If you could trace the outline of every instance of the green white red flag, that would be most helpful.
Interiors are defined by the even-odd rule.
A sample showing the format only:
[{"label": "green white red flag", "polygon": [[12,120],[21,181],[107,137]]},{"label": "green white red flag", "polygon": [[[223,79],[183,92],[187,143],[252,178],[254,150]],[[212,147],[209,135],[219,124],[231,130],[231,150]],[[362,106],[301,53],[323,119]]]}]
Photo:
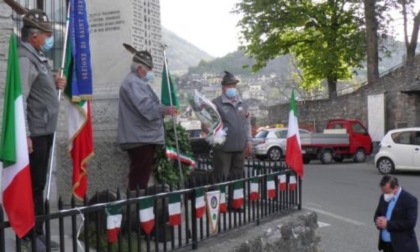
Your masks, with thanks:
[{"label": "green white red flag", "polygon": [[278,175],[279,191],[285,191],[287,189],[286,176],[285,174],[280,174],[282,175]]},{"label": "green white red flag", "polygon": [[250,181],[250,191],[249,198],[251,201],[256,200],[259,198],[259,185],[258,178],[252,178]]},{"label": "green white red flag", "polygon": [[154,227],[155,223],[155,218],[154,211],[153,202],[152,198],[145,198],[139,200],[139,213],[141,226],[144,231],[148,236]]},{"label": "green white red flag", "polygon": [[243,206],[244,202],[244,198],[243,183],[244,182],[240,181],[238,182],[234,182],[233,187],[233,191],[232,208],[235,209],[239,209]]},{"label": "green white red flag", "polygon": [[287,165],[295,171],[300,178],[303,178],[304,174],[303,163],[303,159],[300,140],[297,108],[294,94],[293,90],[290,101],[290,106],[288,126],[287,143],[286,156],[285,161]]},{"label": "green white red flag", "polygon": [[178,156],[178,153],[176,150],[177,149],[170,146],[166,146],[166,156],[171,159],[176,160],[178,160],[178,157],[179,156],[181,163],[185,164],[193,168],[195,167],[195,161],[191,154],[189,155],[181,153]]},{"label": "green white red flag", "polygon": [[227,212],[226,194],[226,186],[219,186],[220,192],[220,204],[219,209],[220,213],[224,213]]},{"label": "green white red flag", "polygon": [[85,0],[69,0],[69,6],[70,10],[68,40],[66,55],[65,75],[67,79],[67,85],[64,93],[69,98],[68,117],[68,132],[69,136],[68,151],[72,159],[73,165],[73,171],[72,184],[74,196],[79,199],[83,199],[87,191],[87,163],[92,158],[94,153],[93,146],[93,139],[91,113],[92,85],[92,76],[90,56],[89,33]]},{"label": "green white red flag", "polygon": [[294,175],[290,175],[289,180],[289,190],[293,191],[297,189],[297,183],[296,176]]},{"label": "green white red flag", "polygon": [[166,58],[164,61],[164,65],[162,73],[161,94],[161,103],[167,106],[175,106],[179,109],[180,108],[180,104],[177,96],[174,83],[169,72],[169,70],[167,65]]},{"label": "green white red flag", "polygon": [[18,57],[16,36],[12,34],[9,41],[9,49],[4,102],[1,140],[0,145],[0,159],[3,163],[2,180],[3,204],[11,226],[20,239],[35,225],[34,208],[32,193],[31,178],[25,125],[24,110]]},{"label": "green white red flag", "polygon": [[114,243],[118,241],[118,235],[121,228],[122,216],[122,210],[120,205],[108,205],[110,206],[106,206],[105,210],[107,217],[107,238],[109,243]]},{"label": "green white red flag", "polygon": [[173,194],[169,196],[168,210],[169,216],[169,225],[172,226],[176,226],[181,224],[181,198],[180,194]]},{"label": "green white red flag", "polygon": [[275,186],[274,175],[267,175],[267,196],[270,200],[271,199],[276,197],[276,190]]},{"label": "green white red flag", "polygon": [[196,194],[195,204],[196,218],[202,218],[204,214],[205,210],[205,206],[204,191],[202,188],[198,188],[200,189],[195,189],[195,196]]}]

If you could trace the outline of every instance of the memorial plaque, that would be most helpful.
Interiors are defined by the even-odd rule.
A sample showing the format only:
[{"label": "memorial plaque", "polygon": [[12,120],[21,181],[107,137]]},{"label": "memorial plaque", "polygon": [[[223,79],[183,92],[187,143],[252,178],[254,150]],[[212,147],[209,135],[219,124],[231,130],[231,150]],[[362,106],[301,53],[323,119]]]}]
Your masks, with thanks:
[{"label": "memorial plaque", "polygon": [[[152,53],[155,69],[155,75],[159,77],[162,70],[163,61],[161,45],[160,10],[159,0],[91,0],[87,2],[88,7],[90,40],[92,63],[94,95],[117,95],[120,84],[130,69],[132,55],[123,48],[122,44],[127,43],[139,50],[146,50]],[[155,80],[156,85],[159,80]]]}]

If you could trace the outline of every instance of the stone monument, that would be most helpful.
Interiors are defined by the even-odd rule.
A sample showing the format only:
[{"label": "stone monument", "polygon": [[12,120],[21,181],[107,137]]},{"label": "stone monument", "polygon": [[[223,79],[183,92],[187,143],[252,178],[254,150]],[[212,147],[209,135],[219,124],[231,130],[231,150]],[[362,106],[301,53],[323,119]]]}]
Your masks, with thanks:
[{"label": "stone monument", "polygon": [[[155,79],[152,85],[158,95],[160,95],[161,72],[163,67],[163,53],[161,43],[160,5],[159,0],[89,0],[87,4],[90,38],[91,58],[93,81],[93,89],[92,112],[94,143],[94,157],[88,164],[88,198],[96,192],[108,189],[112,190],[118,187],[126,191],[129,161],[127,153],[120,150],[117,140],[118,96],[120,84],[130,69],[132,55],[122,47],[123,42],[129,44],[140,50],[148,50],[152,54],[155,67]],[[66,153],[68,136],[66,122],[66,114],[63,110],[62,116],[59,120],[63,125],[59,126],[58,139],[56,173],[57,194],[62,196],[66,203],[71,195],[72,164],[68,154]],[[62,101],[60,109],[65,110],[66,104]]]}]

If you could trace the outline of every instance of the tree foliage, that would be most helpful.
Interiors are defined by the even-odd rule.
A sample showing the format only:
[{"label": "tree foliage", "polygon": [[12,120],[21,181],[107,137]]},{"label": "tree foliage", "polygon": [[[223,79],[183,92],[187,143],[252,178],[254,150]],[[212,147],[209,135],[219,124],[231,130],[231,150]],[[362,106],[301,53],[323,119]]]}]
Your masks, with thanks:
[{"label": "tree foliage", "polygon": [[243,0],[236,5],[236,12],[242,14],[239,24],[246,53],[253,56],[256,62],[252,70],[257,71],[265,66],[268,61],[284,54],[293,54],[298,61],[298,67],[302,70],[303,80],[301,87],[308,89],[315,87],[320,87],[322,81],[327,79],[330,98],[336,96],[336,87],[337,81],[351,78],[352,74],[351,69],[360,66],[366,55],[366,43],[364,25],[364,21],[360,14],[360,4],[344,0],[313,1],[309,0],[280,0],[276,1],[266,0]]}]

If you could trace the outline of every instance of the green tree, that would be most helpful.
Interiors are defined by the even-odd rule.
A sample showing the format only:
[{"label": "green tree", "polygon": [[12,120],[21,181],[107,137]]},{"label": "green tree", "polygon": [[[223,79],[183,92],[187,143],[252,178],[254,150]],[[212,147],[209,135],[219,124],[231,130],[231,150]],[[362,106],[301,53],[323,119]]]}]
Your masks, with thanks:
[{"label": "green tree", "polygon": [[253,67],[253,71],[257,71],[265,66],[268,61],[284,54],[292,54],[298,61],[298,67],[302,70],[303,80],[300,86],[307,89],[321,86],[321,80],[327,80],[329,97],[336,97],[337,81],[352,78],[352,68],[361,67],[361,62],[365,59],[366,51],[366,40],[364,26],[364,21],[360,12],[360,3],[354,3],[344,0],[327,0],[323,1],[299,0],[243,0],[236,5],[235,12],[243,15],[238,25],[242,33],[243,47],[247,54],[255,57],[256,63]]}]

